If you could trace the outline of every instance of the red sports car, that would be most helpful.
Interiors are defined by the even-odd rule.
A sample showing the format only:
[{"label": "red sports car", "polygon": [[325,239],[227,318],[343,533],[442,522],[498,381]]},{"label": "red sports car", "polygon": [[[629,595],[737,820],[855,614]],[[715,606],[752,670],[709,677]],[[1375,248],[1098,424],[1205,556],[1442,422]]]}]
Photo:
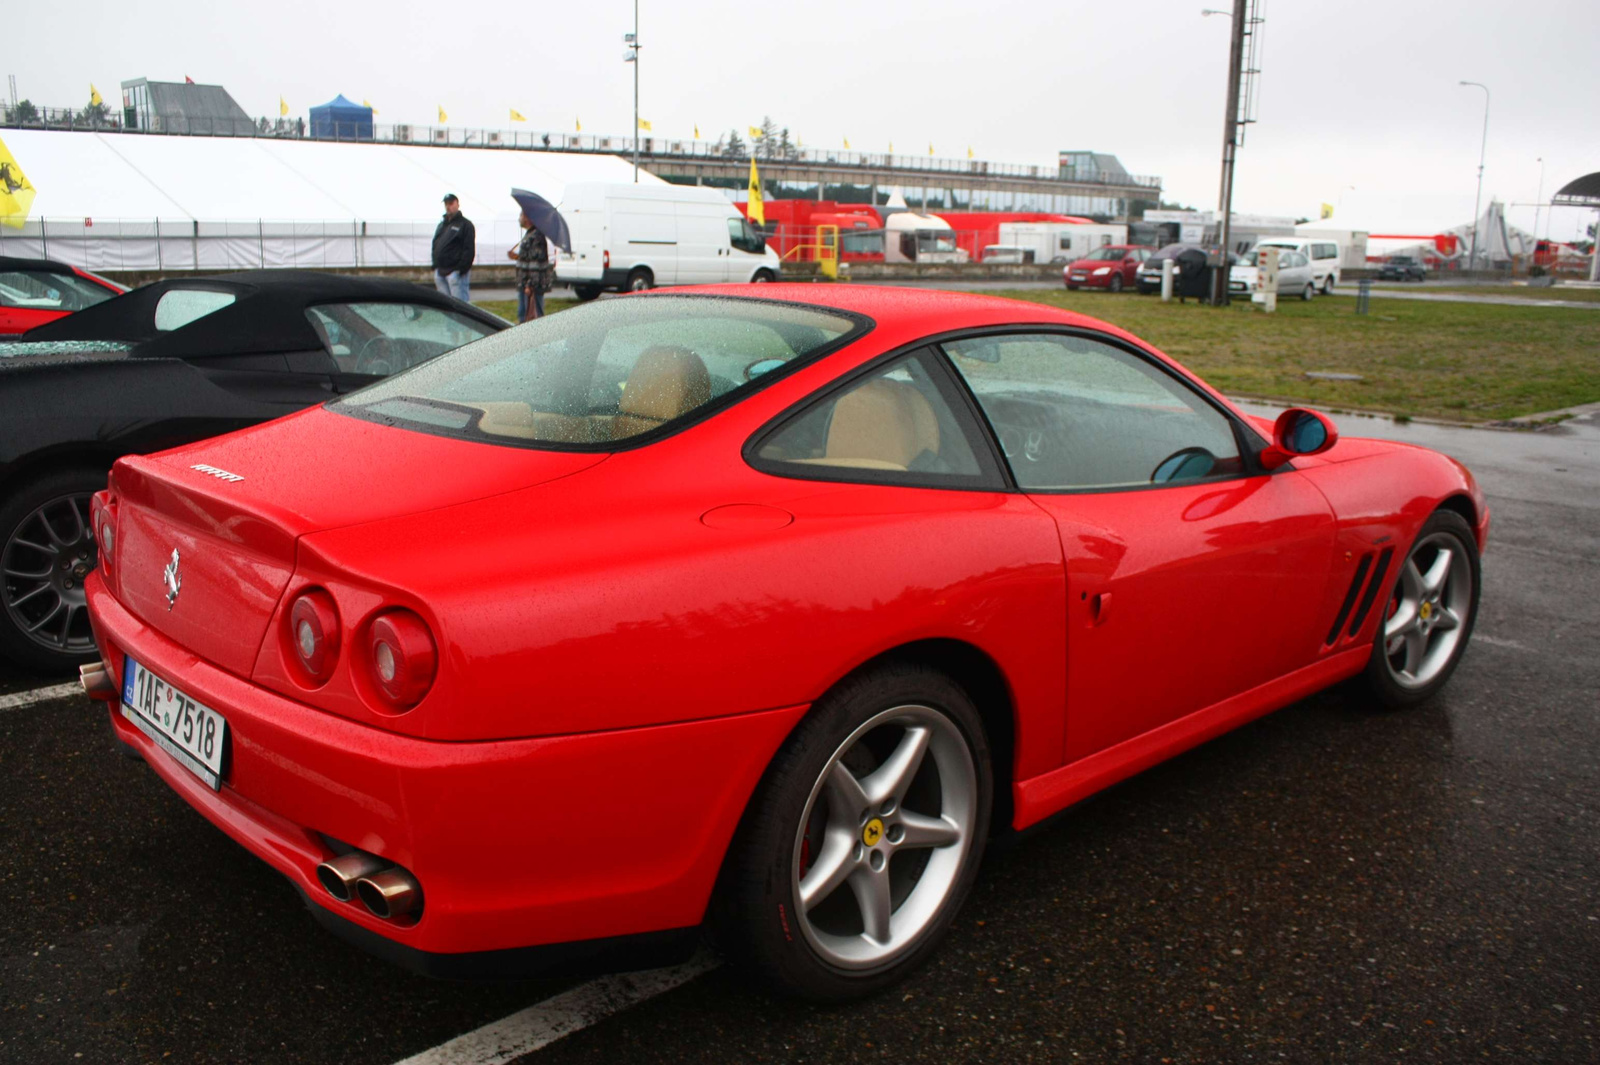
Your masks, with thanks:
[{"label": "red sports car", "polygon": [[824,1000],[880,989],[927,957],[963,902],[991,833],[1021,829],[1133,773],[1337,681],[1364,674],[1376,704],[1415,704],[1445,684],[1472,633],[1489,509],[1466,468],[1419,447],[1338,437],[1325,417],[1298,408],[1261,423],[1137,338],[1094,319],[1003,298],[888,288],[766,285],[683,290],[597,302],[487,338],[328,404],[194,446],[119,460],[91,511],[101,553],[87,596],[104,662],[85,667],[85,688],[110,702],[115,732],[196,809],[295,883],[323,924],[378,952],[434,973],[527,971],[545,964],[655,964],[685,950],[710,914],[733,950],[782,989]]},{"label": "red sports car", "polygon": [[0,256],[0,336],[15,335],[107,300],[127,291],[125,287],[91,273],[54,260],[19,258]]},{"label": "red sports car", "polygon": [[1068,264],[1063,270],[1064,285],[1071,291],[1081,287],[1104,288],[1114,293],[1135,285],[1138,269],[1156,249],[1150,247],[1134,245],[1112,245],[1097,249],[1086,257]]}]

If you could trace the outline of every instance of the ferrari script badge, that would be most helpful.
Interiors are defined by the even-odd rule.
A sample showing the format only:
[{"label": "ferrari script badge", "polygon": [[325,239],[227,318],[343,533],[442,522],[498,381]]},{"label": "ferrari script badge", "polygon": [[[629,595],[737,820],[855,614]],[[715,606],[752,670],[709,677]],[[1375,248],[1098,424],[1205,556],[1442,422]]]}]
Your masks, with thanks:
[{"label": "ferrari script badge", "polygon": [[166,589],[166,597],[170,611],[181,591],[182,579],[179,570],[180,559],[178,550],[174,549],[170,560],[163,572],[163,579]]},{"label": "ferrari script badge", "polygon": [[869,847],[875,846],[884,834],[884,824],[879,818],[874,817],[867,822],[863,828],[861,837],[863,844]]}]

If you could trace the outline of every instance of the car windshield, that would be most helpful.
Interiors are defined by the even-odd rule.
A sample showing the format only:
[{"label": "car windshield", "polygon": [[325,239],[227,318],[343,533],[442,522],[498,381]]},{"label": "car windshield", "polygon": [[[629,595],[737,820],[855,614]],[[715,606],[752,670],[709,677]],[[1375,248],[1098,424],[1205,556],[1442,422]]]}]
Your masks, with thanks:
[{"label": "car windshield", "polygon": [[0,270],[0,306],[52,311],[74,312],[105,301],[117,295],[115,291],[73,274],[59,272],[24,270]]},{"label": "car windshield", "polygon": [[759,300],[696,296],[638,296],[607,300],[555,314],[478,341],[330,404],[337,411],[422,431],[499,443],[609,451],[616,443],[678,427],[708,410],[733,402],[798,362],[853,339],[867,328],[864,319],[806,306]]},{"label": "car windshield", "polygon": [[1126,253],[1124,249],[1107,247],[1098,249],[1086,256],[1084,260],[1099,261],[1119,261],[1124,258]]}]

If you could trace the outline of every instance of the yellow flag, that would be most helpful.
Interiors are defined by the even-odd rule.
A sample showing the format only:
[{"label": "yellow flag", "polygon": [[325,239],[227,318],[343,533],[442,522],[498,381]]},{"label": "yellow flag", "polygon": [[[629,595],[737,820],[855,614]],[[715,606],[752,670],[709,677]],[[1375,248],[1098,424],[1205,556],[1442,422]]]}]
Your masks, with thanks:
[{"label": "yellow flag", "polygon": [[103,98],[94,85],[91,82],[90,106],[101,106],[103,103]]},{"label": "yellow flag", "polygon": [[975,158],[974,152],[970,144],[967,148],[967,158],[971,159]]},{"label": "yellow flag", "polygon": [[934,145],[930,142],[928,149],[928,153],[930,157],[934,156],[935,152]]},{"label": "yellow flag", "polygon": [[522,114],[514,108],[511,108],[509,112],[510,120],[516,122],[525,122],[526,120]]},{"label": "yellow flag", "polygon": [[648,121],[641,118],[637,120],[639,130],[647,132],[652,131],[652,124]]},{"label": "yellow flag", "polygon": [[755,139],[761,139],[763,135],[762,129],[752,126],[747,127],[749,136]]},{"label": "yellow flag", "polygon": [[1334,211],[1333,206],[1322,202],[1320,212],[1320,218],[1325,220],[1332,218]]},{"label": "yellow flag", "polygon": [[582,128],[581,123],[581,119],[575,118],[575,132],[580,132],[581,134]]},{"label": "yellow flag", "polygon": [[888,152],[892,154],[894,151],[894,146],[892,140],[888,142]]},{"label": "yellow flag", "polygon": [[694,139],[700,139],[700,131],[697,123],[693,126],[694,134]]},{"label": "yellow flag", "polygon": [[24,175],[20,167],[3,142],[0,140],[0,224],[19,229],[23,227],[35,196],[35,189]]},{"label": "yellow flag", "polygon": [[280,94],[280,105],[279,112],[281,117],[287,116],[289,113],[289,107],[284,99]]},{"label": "yellow flag", "polygon": [[363,99],[363,106],[368,108],[371,111],[373,115],[377,115],[379,111],[365,99]]},{"label": "yellow flag", "polygon": [[843,138],[843,146],[844,150],[851,150],[850,142],[847,136]]},{"label": "yellow flag", "polygon": [[753,156],[751,160],[748,194],[747,214],[750,220],[760,225],[764,225],[765,220],[763,202],[756,162]]},{"label": "yellow flag", "polygon": [[448,117],[441,104],[438,108],[438,121],[441,123],[448,123]]}]

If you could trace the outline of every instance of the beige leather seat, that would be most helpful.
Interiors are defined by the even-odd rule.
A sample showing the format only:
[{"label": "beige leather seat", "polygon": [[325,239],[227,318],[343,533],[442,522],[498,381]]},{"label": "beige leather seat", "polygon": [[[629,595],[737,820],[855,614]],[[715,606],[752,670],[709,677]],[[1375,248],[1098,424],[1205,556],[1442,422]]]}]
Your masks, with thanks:
[{"label": "beige leather seat", "polygon": [[823,459],[803,460],[812,464],[905,470],[922,452],[939,453],[940,435],[937,417],[927,399],[911,384],[879,378],[859,386],[842,396],[835,405],[827,434]]},{"label": "beige leather seat", "polygon": [[709,373],[703,361],[691,351],[683,347],[660,345],[646,350],[640,355],[628,377],[619,405],[619,412],[612,422],[610,439],[621,440],[650,431],[703,405],[711,400],[711,385]]}]

